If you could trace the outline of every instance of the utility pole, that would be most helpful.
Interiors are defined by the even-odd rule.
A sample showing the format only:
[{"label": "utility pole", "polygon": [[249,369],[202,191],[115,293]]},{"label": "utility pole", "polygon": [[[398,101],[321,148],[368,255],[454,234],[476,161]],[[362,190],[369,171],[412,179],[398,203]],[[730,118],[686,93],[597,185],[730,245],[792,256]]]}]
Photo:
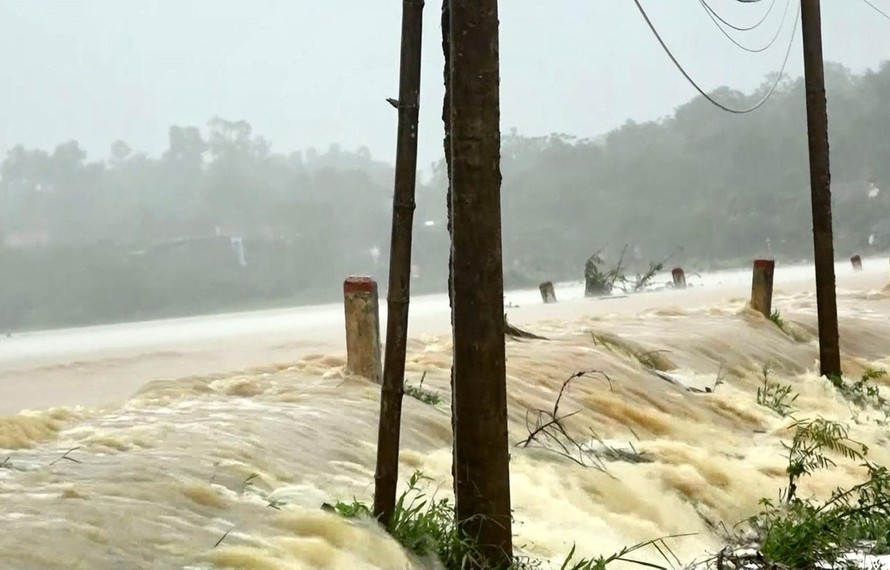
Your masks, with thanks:
[{"label": "utility pole", "polygon": [[821,375],[840,378],[841,373],[832,224],[827,106],[826,101],[822,44],[820,0],[801,0],[801,15],[805,78],[810,170],[814,250]]},{"label": "utility pole", "polygon": [[454,473],[456,518],[460,534],[474,545],[480,557],[470,567],[497,570],[509,567],[512,557],[511,503],[507,413],[500,188],[499,25],[497,0],[450,0],[450,121],[451,157],[453,376]]},{"label": "utility pole", "polygon": [[374,515],[388,529],[394,510],[397,484],[401,418],[409,311],[413,218],[415,203],[422,34],[424,0],[403,0],[399,100],[390,102],[398,108],[398,125],[388,295],[388,312],[378,438],[374,501]]}]

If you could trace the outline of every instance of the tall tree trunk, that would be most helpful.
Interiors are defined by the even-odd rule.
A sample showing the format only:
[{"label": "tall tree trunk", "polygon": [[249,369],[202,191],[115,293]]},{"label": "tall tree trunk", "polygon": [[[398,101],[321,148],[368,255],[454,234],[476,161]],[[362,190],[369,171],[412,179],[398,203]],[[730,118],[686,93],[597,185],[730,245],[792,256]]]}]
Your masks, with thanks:
[{"label": "tall tree trunk", "polygon": [[[451,118],[450,79],[451,75],[450,62],[450,0],[443,0],[441,12],[442,47],[444,59],[443,77],[444,81],[444,91],[442,117],[444,132],[444,152],[446,167],[446,176],[447,184],[446,193],[447,227],[450,242],[453,243],[452,225],[451,188]],[[452,252],[449,248],[448,273],[448,287],[449,307],[453,310],[453,285]],[[450,373],[450,384],[452,399],[452,411],[454,407],[454,367],[452,362]],[[452,460],[452,476],[456,481],[456,473],[454,463]],[[455,433],[454,414],[452,414],[452,433]],[[452,333],[453,342],[453,311],[451,315]]]},{"label": "tall tree trunk", "polygon": [[378,438],[374,501],[374,514],[388,528],[394,510],[398,473],[400,426],[406,353],[410,291],[413,218],[415,203],[422,34],[424,0],[403,0],[400,83],[398,105],[398,124],[388,296],[388,313]]},{"label": "tall tree trunk", "polygon": [[508,449],[500,193],[499,54],[497,0],[450,0],[450,85],[453,329],[453,406],[456,516],[461,533],[479,548],[480,564],[486,568],[507,568],[512,558],[511,505]]},{"label": "tall tree trunk", "polygon": [[822,46],[820,0],[801,0],[801,17],[804,59],[812,206],[814,250],[821,373],[827,376],[841,376],[841,371],[835,278],[831,204],[828,123],[824,78],[824,67]]}]

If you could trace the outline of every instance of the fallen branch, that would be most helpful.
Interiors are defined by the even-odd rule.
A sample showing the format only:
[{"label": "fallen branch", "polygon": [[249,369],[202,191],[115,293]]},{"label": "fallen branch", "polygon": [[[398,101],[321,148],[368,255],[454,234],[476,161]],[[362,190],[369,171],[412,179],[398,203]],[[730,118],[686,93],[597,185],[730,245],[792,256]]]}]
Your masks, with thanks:
[{"label": "fallen branch", "polygon": [[48,466],[51,466],[60,461],[65,460],[80,464],[81,462],[80,460],[70,457],[69,454],[74,451],[80,449],[80,446],[69,449],[60,457],[51,462]]},{"label": "fallen branch", "polygon": [[520,329],[509,324],[506,313],[504,316],[505,328],[505,332],[506,336],[516,339],[521,339],[550,340],[546,338]]},{"label": "fallen branch", "polygon": [[[611,378],[604,372],[592,370],[585,370],[574,373],[563,382],[551,410],[529,410],[526,414],[526,428],[528,432],[528,437],[517,443],[516,446],[527,447],[534,442],[538,443],[544,448],[573,462],[584,467],[593,467],[605,473],[606,469],[603,460],[589,444],[579,442],[570,433],[564,424],[565,420],[579,413],[577,410],[560,416],[559,408],[563,397],[569,385],[576,379],[593,374],[600,375],[608,382],[611,390],[612,385]],[[537,414],[533,425],[530,421],[529,415],[531,411]],[[590,462],[591,457],[594,461]]]}]

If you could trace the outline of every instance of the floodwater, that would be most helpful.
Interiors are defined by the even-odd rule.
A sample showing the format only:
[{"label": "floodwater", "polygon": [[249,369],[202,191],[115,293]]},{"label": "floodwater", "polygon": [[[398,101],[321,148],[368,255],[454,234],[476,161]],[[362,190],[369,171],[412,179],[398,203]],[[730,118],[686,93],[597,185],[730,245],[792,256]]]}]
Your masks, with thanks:
[{"label": "floodwater", "polygon": [[[5,507],[0,529],[0,568],[282,568],[426,568],[433,563],[413,559],[372,525],[348,523],[320,510],[322,502],[369,498],[372,491],[379,389],[345,373],[342,306],[332,305],[23,334],[0,340],[0,413],[0,500]],[[538,447],[513,449],[511,465],[516,544],[531,555],[560,562],[575,541],[580,555],[610,554],[625,545],[673,534],[694,533],[669,542],[674,553],[684,562],[723,546],[716,529],[755,513],[761,496],[776,497],[784,483],[783,441],[790,421],[755,403],[764,365],[771,366],[771,378],[793,386],[798,417],[821,416],[846,422],[857,439],[869,444],[873,461],[889,462],[886,432],[873,411],[856,409],[817,373],[816,312],[811,266],[777,267],[775,305],[787,324],[785,332],[744,307],[751,286],[749,269],[686,277],[692,287],[597,300],[584,299],[580,284],[557,285],[558,305],[543,305],[536,290],[507,293],[509,321],[548,339],[507,342],[510,443],[524,439],[536,409],[550,409],[564,380],[579,369],[605,372],[572,381],[559,407],[564,412],[579,411],[566,424],[579,443],[596,438],[643,461],[605,459],[599,469],[581,454],[583,464]],[[865,271],[854,273],[847,263],[837,265],[844,372],[855,378],[867,367],[890,369],[890,297],[887,258],[864,260]],[[422,470],[442,497],[450,494],[451,436],[447,404],[431,406],[407,397],[404,404],[402,473]],[[450,331],[446,296],[413,298],[407,376],[449,401]],[[839,462],[839,467],[805,483],[802,493],[825,493],[862,476],[856,465]],[[655,551],[638,558],[660,561]]]}]

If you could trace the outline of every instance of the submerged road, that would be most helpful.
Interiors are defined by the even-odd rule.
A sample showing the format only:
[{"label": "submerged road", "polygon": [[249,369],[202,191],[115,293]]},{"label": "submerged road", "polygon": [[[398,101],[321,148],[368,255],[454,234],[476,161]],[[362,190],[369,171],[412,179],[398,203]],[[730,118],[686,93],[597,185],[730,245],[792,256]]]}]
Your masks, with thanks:
[{"label": "submerged road", "polygon": [[[279,362],[292,362],[311,354],[342,354],[345,350],[343,305],[339,304],[300,307],[26,333],[0,339],[0,415],[58,406],[120,404],[150,381],[237,371]],[[510,323],[521,326],[543,320],[572,320],[582,315],[633,315],[656,308],[675,306],[685,308],[716,304],[734,298],[747,298],[750,293],[750,269],[688,275],[689,290],[667,290],[603,299],[583,299],[583,285],[567,283],[555,286],[559,304],[544,305],[537,290],[510,291],[505,295]],[[449,334],[450,320],[447,295],[426,295],[411,299],[409,336],[415,338],[423,334]],[[836,265],[838,290],[879,291],[888,284],[888,259],[884,257],[863,260],[864,272],[854,272],[847,261]],[[815,291],[813,265],[777,266],[775,278],[776,296]],[[381,334],[385,329],[385,296],[381,295]],[[660,275],[659,281],[669,281],[670,275]]]}]

